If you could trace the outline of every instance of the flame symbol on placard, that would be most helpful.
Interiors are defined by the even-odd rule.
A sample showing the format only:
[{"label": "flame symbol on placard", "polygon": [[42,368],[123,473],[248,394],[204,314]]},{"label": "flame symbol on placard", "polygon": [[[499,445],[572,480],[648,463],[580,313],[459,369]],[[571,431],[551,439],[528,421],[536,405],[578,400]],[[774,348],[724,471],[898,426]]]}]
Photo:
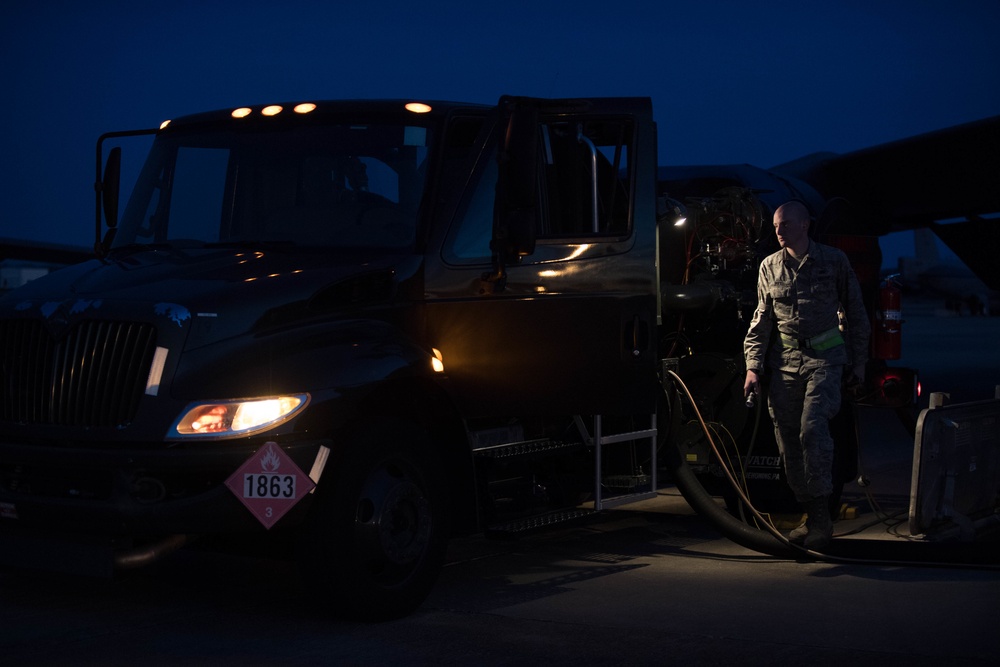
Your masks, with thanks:
[{"label": "flame symbol on placard", "polygon": [[268,450],[264,456],[260,460],[262,470],[268,472],[275,472],[280,467],[281,461],[273,449],[274,445],[273,443],[268,443]]}]

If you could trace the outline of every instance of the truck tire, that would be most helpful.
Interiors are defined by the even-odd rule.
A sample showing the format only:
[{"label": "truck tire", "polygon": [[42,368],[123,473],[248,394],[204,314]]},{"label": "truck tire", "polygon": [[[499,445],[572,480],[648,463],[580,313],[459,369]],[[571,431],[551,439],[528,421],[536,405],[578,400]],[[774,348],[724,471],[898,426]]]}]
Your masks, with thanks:
[{"label": "truck tire", "polygon": [[404,616],[415,610],[428,595],[443,565],[449,531],[449,511],[441,465],[424,431],[412,423],[391,421],[369,426],[344,442],[346,452],[331,478],[323,478],[299,543],[299,561],[304,585],[323,610],[350,620],[380,621]]}]

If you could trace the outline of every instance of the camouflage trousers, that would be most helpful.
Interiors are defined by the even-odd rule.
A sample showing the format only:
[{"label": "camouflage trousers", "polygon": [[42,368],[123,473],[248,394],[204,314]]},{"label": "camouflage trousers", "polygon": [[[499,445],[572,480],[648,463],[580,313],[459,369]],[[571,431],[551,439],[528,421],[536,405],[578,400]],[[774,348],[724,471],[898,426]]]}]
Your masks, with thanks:
[{"label": "camouflage trousers", "polygon": [[831,365],[812,368],[804,368],[796,372],[774,371],[769,382],[768,410],[774,423],[777,443],[784,460],[785,472],[789,486],[800,503],[814,497],[831,496],[834,442],[829,429],[829,421],[840,409],[843,365]]}]

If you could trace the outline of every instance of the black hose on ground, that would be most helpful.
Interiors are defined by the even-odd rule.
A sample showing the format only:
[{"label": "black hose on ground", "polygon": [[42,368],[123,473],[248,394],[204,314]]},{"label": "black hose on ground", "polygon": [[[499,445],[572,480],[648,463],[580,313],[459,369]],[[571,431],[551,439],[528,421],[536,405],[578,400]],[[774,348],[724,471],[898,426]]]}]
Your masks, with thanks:
[{"label": "black hose on ground", "polygon": [[[804,551],[787,542],[783,537],[747,524],[732,515],[709,494],[685,461],[677,447],[667,444],[665,460],[672,479],[690,506],[701,516],[706,518],[728,539],[751,550],[780,557],[793,558],[801,556]],[[688,391],[680,377],[675,372],[667,372],[683,391]],[[711,437],[706,428],[706,436],[711,441]],[[742,492],[736,484],[738,493],[742,496]],[[744,499],[749,507],[749,501]]]},{"label": "black hose on ground", "polygon": [[683,459],[676,447],[667,446],[666,462],[672,478],[685,499],[698,514],[706,518],[728,539],[746,548],[763,553],[780,557],[793,558],[801,555],[801,551],[777,538],[769,532],[746,524],[731,514],[708,493]]}]

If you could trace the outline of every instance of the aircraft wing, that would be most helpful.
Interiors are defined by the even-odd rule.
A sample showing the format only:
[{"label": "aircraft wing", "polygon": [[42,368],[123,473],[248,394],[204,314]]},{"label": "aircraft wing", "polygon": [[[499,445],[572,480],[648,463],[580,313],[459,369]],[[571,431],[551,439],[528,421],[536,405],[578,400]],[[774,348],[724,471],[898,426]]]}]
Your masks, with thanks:
[{"label": "aircraft wing", "polygon": [[[1000,266],[996,254],[1000,244],[1000,116],[985,119],[843,154],[818,153],[773,168],[774,172],[798,178],[811,184],[827,198],[843,197],[863,213],[867,233],[876,235],[929,226],[991,288],[1000,290]],[[943,220],[960,221],[940,224]]]},{"label": "aircraft wing", "polygon": [[74,264],[94,257],[93,251],[81,247],[20,239],[0,238],[0,261],[9,259],[61,264]]}]

